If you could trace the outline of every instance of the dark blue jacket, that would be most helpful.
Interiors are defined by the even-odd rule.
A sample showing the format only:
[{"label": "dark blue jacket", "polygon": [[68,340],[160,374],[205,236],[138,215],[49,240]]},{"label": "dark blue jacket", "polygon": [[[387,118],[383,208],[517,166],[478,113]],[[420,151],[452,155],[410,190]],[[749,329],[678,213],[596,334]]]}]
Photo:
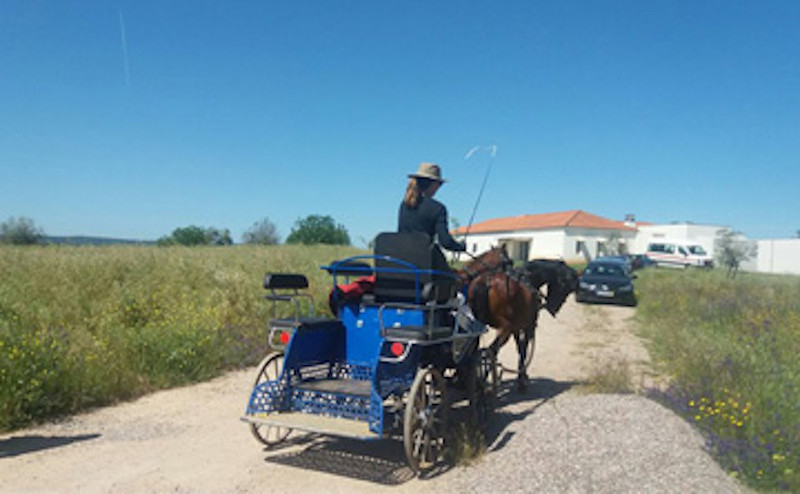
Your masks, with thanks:
[{"label": "dark blue jacket", "polygon": [[432,239],[436,238],[441,246],[451,251],[462,252],[466,250],[465,243],[456,241],[450,234],[447,227],[447,212],[444,205],[432,198],[424,196],[416,208],[410,208],[403,201],[400,205],[398,223],[398,232],[419,232],[428,234]]}]

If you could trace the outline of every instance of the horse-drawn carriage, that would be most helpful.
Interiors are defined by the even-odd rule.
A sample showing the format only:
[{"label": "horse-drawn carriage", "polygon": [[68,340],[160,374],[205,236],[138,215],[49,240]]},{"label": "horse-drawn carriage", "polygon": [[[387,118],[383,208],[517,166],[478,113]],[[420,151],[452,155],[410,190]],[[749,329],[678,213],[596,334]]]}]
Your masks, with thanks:
[{"label": "horse-drawn carriage", "polygon": [[[462,298],[457,296],[458,274],[442,268],[426,234],[383,233],[376,238],[375,255],[351,257],[322,267],[333,276],[333,304],[337,318],[321,318],[302,313],[300,301],[308,284],[303,275],[268,274],[265,280],[269,300],[295,303],[295,317],[272,320],[270,340],[279,349],[263,361],[243,419],[249,423],[257,439],[270,446],[285,440],[292,429],[368,440],[402,436],[408,464],[415,472],[429,468],[441,459],[452,398],[460,393],[467,398],[474,418],[483,424],[494,405],[497,388],[496,362],[493,353],[478,344],[486,326],[468,318]],[[336,288],[339,282],[353,276],[370,276],[372,291],[357,298],[343,296]]]},{"label": "horse-drawn carriage", "polygon": [[[311,310],[300,310],[308,279],[296,274],[267,274],[264,286],[270,291],[269,300],[295,304],[294,317],[271,319],[269,341],[274,351],[263,360],[243,419],[250,424],[255,437],[269,447],[285,440],[292,429],[367,440],[401,436],[409,466],[417,472],[431,468],[442,458],[451,406],[456,397],[467,399],[471,417],[479,426],[485,424],[494,407],[498,388],[497,351],[512,334],[519,350],[519,383],[524,386],[540,302],[538,287],[548,281],[543,277],[534,287],[509,271],[509,260],[499,248],[471,261],[463,271],[453,273],[425,234],[383,233],[376,238],[374,255],[352,257],[323,266],[333,277],[331,306],[336,318],[316,318]],[[468,286],[470,300],[480,311],[478,318],[498,329],[498,336],[490,347],[481,347],[480,340],[487,327],[474,319],[460,291]],[[369,280],[369,290],[358,291],[357,296],[348,296],[338,288],[340,281],[354,276]]]}]

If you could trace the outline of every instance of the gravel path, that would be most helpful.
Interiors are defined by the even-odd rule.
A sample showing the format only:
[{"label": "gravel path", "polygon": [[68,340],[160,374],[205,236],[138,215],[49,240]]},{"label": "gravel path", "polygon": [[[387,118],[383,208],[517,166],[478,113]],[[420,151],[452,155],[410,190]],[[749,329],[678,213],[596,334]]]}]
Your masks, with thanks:
[{"label": "gravel path", "polygon": [[[494,492],[743,492],[742,488],[722,471],[703,450],[702,439],[688,424],[664,408],[638,395],[588,395],[581,392],[581,384],[610,362],[623,363],[633,373],[636,384],[646,386],[656,378],[649,370],[647,353],[630,330],[633,308],[581,306],[570,301],[555,320],[543,312],[539,328],[531,391],[524,395],[515,392],[510,381],[504,381],[499,407],[488,434],[489,451],[471,465],[446,469],[425,479],[415,478],[406,466],[400,442],[388,440],[369,443],[296,434],[280,450],[264,451],[249,434],[248,426],[238,420],[246,404],[255,369],[230,373],[208,383],[156,393],[132,402],[76,416],[69,420],[0,436],[0,492],[201,492],[218,493],[237,492],[416,493],[423,489],[442,493]],[[513,343],[501,351],[501,358],[513,361]]]},{"label": "gravel path", "polygon": [[633,395],[585,395],[564,394],[550,400],[527,404],[514,413],[500,413],[523,418],[506,427],[480,463],[464,468],[459,468],[447,476],[447,492],[484,493],[496,490],[506,493],[586,492],[607,493],[642,492],[743,492],[703,451],[703,441],[689,425],[664,408],[647,399]]}]

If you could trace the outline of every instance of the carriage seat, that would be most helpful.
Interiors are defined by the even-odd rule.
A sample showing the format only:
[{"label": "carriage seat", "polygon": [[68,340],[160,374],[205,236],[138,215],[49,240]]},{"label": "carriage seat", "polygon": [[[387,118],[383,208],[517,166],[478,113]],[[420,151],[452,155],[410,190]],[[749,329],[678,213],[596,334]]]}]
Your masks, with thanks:
[{"label": "carriage seat", "polygon": [[[441,303],[446,302],[455,296],[457,281],[438,246],[430,241],[430,237],[423,233],[409,233],[383,232],[376,237],[374,250],[376,267],[374,292],[377,303],[390,301],[420,303],[432,302]],[[421,270],[429,271],[434,269],[442,274],[428,272],[418,273],[411,272],[409,267],[380,257],[386,256],[406,262]]]}]

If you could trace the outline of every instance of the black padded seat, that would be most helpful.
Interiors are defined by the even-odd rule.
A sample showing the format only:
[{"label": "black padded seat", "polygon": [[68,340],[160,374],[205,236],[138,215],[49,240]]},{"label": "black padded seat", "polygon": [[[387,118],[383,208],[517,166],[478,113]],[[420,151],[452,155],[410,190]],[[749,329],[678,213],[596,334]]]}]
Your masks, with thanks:
[{"label": "black padded seat", "polygon": [[452,335],[453,331],[453,327],[439,326],[430,327],[426,326],[405,326],[394,328],[386,328],[386,337],[391,339],[412,340],[422,340],[426,341],[435,340],[446,338]]},{"label": "black padded seat", "polygon": [[[434,301],[438,303],[446,302],[455,295],[456,281],[445,261],[443,256],[437,245],[432,244],[429,236],[423,233],[405,233],[385,232],[376,236],[374,253],[377,257],[375,262],[376,268],[374,290],[376,301],[381,302],[393,301],[404,302],[423,302]],[[411,267],[389,260],[380,258],[380,256],[386,256],[406,262],[423,271],[437,270],[447,274],[437,275],[429,272],[415,273]],[[423,289],[428,283],[433,283],[433,289],[427,292],[429,298],[423,299]]]}]

